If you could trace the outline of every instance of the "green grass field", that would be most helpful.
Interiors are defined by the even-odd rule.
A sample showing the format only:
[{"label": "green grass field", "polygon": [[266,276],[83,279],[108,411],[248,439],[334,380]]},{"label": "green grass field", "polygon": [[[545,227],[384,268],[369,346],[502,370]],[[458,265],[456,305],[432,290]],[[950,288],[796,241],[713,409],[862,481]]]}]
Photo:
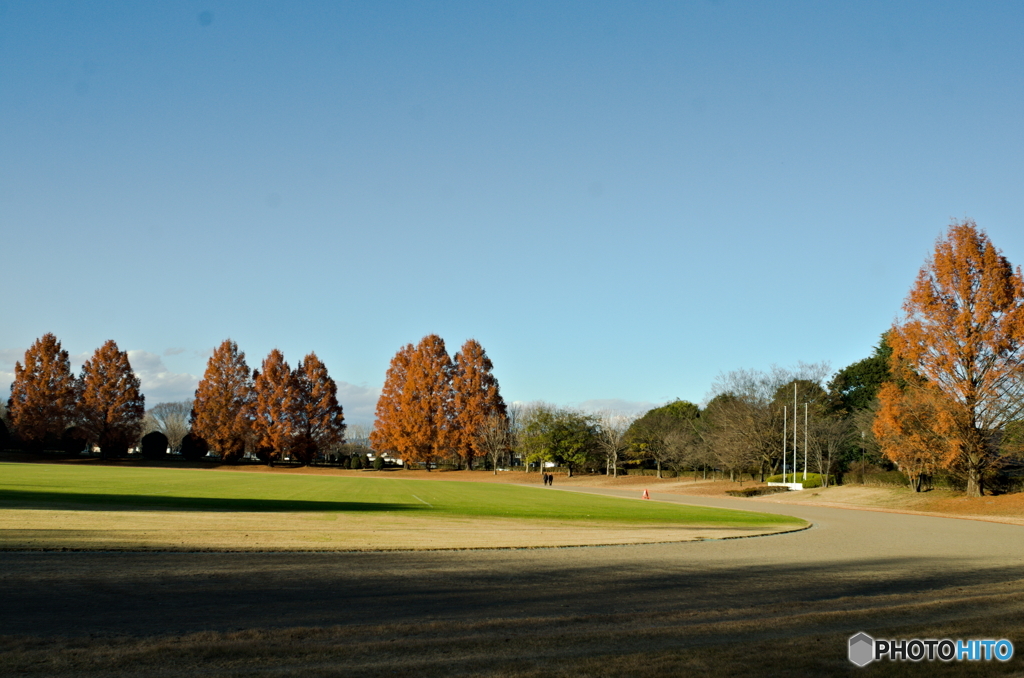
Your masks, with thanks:
[{"label": "green grass field", "polygon": [[642,524],[672,524],[763,527],[797,525],[804,521],[788,516],[616,498],[538,488],[488,483],[402,479],[392,474],[381,477],[362,477],[283,474],[65,465],[0,463],[0,508],[58,508],[75,509],[270,512],[391,512],[417,516],[501,518]]}]

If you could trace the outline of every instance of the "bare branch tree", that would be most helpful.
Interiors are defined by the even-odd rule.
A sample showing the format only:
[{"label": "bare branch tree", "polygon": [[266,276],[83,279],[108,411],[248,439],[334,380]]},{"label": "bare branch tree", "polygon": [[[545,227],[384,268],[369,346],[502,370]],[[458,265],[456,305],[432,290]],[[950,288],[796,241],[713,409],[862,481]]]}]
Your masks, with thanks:
[{"label": "bare branch tree", "polygon": [[809,435],[809,447],[812,462],[821,476],[823,487],[828,487],[835,467],[838,463],[843,449],[847,447],[856,434],[855,422],[850,417],[824,417],[818,416],[811,419]]},{"label": "bare branch tree", "polygon": [[142,432],[144,434],[157,430],[167,436],[169,446],[172,451],[179,452],[183,438],[191,431],[190,416],[194,402],[190,399],[185,401],[159,403],[145,413]]},{"label": "bare branch tree", "polygon": [[598,444],[606,459],[606,473],[617,478],[620,455],[626,451],[629,447],[626,441],[626,434],[630,426],[636,418],[635,413],[630,415],[606,411],[599,414]]},{"label": "bare branch tree", "polygon": [[740,369],[717,375],[706,397],[706,404],[723,395],[732,395],[756,404],[764,405],[771,402],[782,385],[797,380],[809,381],[821,385],[830,373],[830,363],[824,361],[817,363],[805,363],[800,361],[795,368],[787,369],[773,364],[767,372],[751,369]]},{"label": "bare branch tree", "polygon": [[369,441],[370,435],[373,431],[373,426],[366,424],[351,424],[347,426],[346,435],[346,441],[350,444],[365,447],[370,447]]},{"label": "bare branch tree", "polygon": [[487,419],[481,432],[480,445],[490,461],[495,476],[500,464],[508,456],[515,445],[517,431],[522,410],[521,406],[514,404],[507,407],[504,415],[500,413],[492,413]]}]

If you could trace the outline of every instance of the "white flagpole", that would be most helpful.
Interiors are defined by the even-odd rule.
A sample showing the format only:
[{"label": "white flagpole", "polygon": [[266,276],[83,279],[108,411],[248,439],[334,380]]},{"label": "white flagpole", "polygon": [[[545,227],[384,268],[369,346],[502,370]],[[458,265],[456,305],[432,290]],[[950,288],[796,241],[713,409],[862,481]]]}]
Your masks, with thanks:
[{"label": "white flagpole", "polygon": [[783,452],[782,459],[783,463],[782,468],[782,482],[786,483],[786,463],[787,451],[786,449],[788,432],[787,423],[787,409],[784,405],[784,424],[783,447]]},{"label": "white flagpole", "polygon": [[797,456],[797,402],[797,384],[794,380],[794,443],[793,447],[794,453],[793,474],[794,473],[793,481],[795,484],[796,478]]},{"label": "white flagpole", "polygon": [[805,441],[803,479],[806,480],[807,478],[807,465],[808,443],[808,403],[805,402]]}]

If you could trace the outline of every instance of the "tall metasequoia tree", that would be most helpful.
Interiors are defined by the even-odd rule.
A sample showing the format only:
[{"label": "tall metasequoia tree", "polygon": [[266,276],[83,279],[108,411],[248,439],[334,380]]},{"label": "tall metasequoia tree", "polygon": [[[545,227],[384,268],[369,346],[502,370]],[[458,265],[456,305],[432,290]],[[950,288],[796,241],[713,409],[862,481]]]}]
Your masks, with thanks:
[{"label": "tall metasequoia tree", "polygon": [[245,354],[240,352],[236,343],[227,338],[214,352],[209,361],[203,378],[198,384],[193,404],[192,419],[192,433],[199,437],[229,460],[240,457],[244,453],[245,440],[251,429],[247,408],[252,396],[252,384],[250,372],[245,360]]},{"label": "tall metasequoia tree", "polygon": [[107,340],[82,367],[82,390],[80,410],[82,425],[94,443],[98,444],[103,458],[124,455],[138,438],[145,412],[144,396],[140,393],[140,380],[132,371],[127,352],[121,351],[113,340]]},{"label": "tall metasequoia tree", "polygon": [[376,406],[374,427],[369,436],[371,447],[379,453],[391,453],[397,456],[401,454],[408,434],[404,428],[401,398],[405,386],[409,364],[415,349],[412,344],[407,344],[398,351],[392,359],[386,374],[385,382]]},{"label": "tall metasequoia tree", "polygon": [[304,464],[312,461],[318,451],[323,451],[344,442],[346,426],[342,408],[337,399],[337,387],[335,382],[329,375],[326,367],[314,353],[310,353],[298,365],[294,373],[295,382],[298,389],[299,407],[298,430],[299,442],[294,453]]},{"label": "tall metasequoia tree", "polygon": [[292,454],[302,455],[299,442],[300,432],[301,402],[297,380],[280,351],[274,348],[264,361],[254,380],[252,407],[252,423],[257,445],[267,451],[271,461]]},{"label": "tall metasequoia tree", "polygon": [[452,371],[452,420],[451,445],[462,461],[472,470],[474,458],[487,455],[487,450],[483,440],[489,426],[493,427],[497,422],[491,421],[493,417],[503,418],[506,414],[506,406],[500,393],[498,382],[492,373],[493,365],[480,343],[474,339],[468,339],[455,356]]},{"label": "tall metasequoia tree", "polygon": [[972,220],[951,223],[946,236],[937,241],[934,254],[925,262],[903,306],[906,317],[894,325],[890,338],[894,371],[904,365],[941,391],[958,410],[952,418],[958,423],[949,436],[948,450],[957,450],[955,456],[946,455],[944,464],[966,474],[968,496],[983,495],[983,472],[998,460],[998,435],[1006,424],[1021,417],[1024,407],[1024,279]]},{"label": "tall metasequoia tree", "polygon": [[18,361],[15,366],[15,378],[11,386],[11,395],[8,405],[8,416],[15,434],[34,448],[41,449],[47,441],[53,442],[60,437],[64,430],[75,423],[80,384],[71,371],[68,353],[52,333],[48,333],[35,341],[25,354],[24,365]]},{"label": "tall metasequoia tree", "polygon": [[425,463],[428,470],[432,462],[446,451],[452,442],[451,424],[452,406],[451,380],[452,364],[442,339],[436,335],[427,335],[414,349],[409,345],[397,353],[389,369],[386,383],[377,407],[377,424],[372,440],[376,449],[398,451],[405,459]]}]

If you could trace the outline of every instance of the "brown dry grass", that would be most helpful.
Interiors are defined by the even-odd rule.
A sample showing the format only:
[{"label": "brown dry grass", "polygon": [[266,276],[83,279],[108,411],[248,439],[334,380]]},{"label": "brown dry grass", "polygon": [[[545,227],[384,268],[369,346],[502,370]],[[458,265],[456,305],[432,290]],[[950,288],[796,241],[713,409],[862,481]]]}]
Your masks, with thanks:
[{"label": "brown dry grass", "polygon": [[[48,676],[267,676],[474,676],[502,678],[533,678],[539,676],[793,676],[862,675],[845,658],[847,637],[862,629],[877,637],[1008,638],[1019,646],[1024,618],[1024,580],[934,592],[834,599],[826,606],[808,602],[699,611],[502,619],[467,622],[444,621],[321,628],[256,629],[136,638],[128,637],[56,638],[0,637],[0,673],[5,675]],[[1021,675],[1020,660],[1008,662],[962,662],[880,663],[871,665],[872,675],[894,676],[955,675],[960,676]]]},{"label": "brown dry grass", "polygon": [[604,523],[586,523],[520,519],[411,517],[393,514],[362,514],[354,518],[343,513],[281,513],[251,512],[54,510],[50,509],[0,509],[0,533],[4,550],[80,550],[285,551],[289,550],[333,551],[510,548],[652,543],[744,537],[793,530],[791,526],[763,529],[708,528]]}]

